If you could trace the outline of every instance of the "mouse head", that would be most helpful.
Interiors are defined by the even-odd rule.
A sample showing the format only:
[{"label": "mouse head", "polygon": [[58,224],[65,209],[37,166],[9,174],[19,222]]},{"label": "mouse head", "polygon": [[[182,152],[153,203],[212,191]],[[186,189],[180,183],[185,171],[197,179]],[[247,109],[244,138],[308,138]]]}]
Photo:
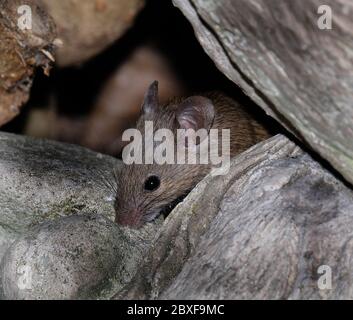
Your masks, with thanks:
[{"label": "mouse head", "polygon": [[[115,205],[116,215],[116,222],[122,225],[138,228],[145,223],[153,220],[161,213],[172,208],[179,199],[187,194],[202,178],[210,170],[205,166],[194,164],[186,164],[170,163],[158,164],[154,162],[150,164],[142,163],[124,164],[117,177],[118,181],[118,188]],[[158,100],[158,84],[155,80],[150,86],[145,95],[141,110],[141,114],[136,126],[142,136],[141,151],[144,157],[146,138],[145,129],[146,121],[152,121],[154,132],[159,129],[168,129],[176,134],[176,129],[192,129],[196,131],[202,128],[209,130],[212,126],[215,114],[214,107],[209,99],[199,96],[190,97],[186,99],[172,102],[162,107]],[[154,150],[162,142],[152,141]]]}]

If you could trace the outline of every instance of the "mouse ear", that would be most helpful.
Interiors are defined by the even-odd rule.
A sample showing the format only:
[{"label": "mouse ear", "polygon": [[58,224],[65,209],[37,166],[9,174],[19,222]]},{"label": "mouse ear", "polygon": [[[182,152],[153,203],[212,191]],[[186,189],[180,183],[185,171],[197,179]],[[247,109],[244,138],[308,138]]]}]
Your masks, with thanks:
[{"label": "mouse ear", "polygon": [[[178,107],[176,113],[177,126],[181,129],[185,130],[192,129],[196,132],[201,129],[206,129],[200,131],[194,136],[190,136],[186,139],[186,132],[182,133],[185,137],[181,139],[183,139],[185,147],[189,148],[190,145],[198,146],[207,136],[212,126],[215,115],[215,111],[214,106],[211,100],[205,97],[199,96],[193,96],[184,100]],[[196,137],[199,135],[199,138]]]},{"label": "mouse ear", "polygon": [[149,87],[146,92],[145,94],[143,103],[141,108],[143,114],[148,115],[152,114],[157,110],[159,106],[158,89],[158,81],[154,81]]},{"label": "mouse ear", "polygon": [[179,128],[187,130],[188,129],[192,129],[196,131],[203,128],[209,131],[212,126],[215,115],[215,111],[214,106],[211,100],[205,97],[199,96],[193,96],[184,100],[178,107],[176,115],[176,118],[179,125]]}]

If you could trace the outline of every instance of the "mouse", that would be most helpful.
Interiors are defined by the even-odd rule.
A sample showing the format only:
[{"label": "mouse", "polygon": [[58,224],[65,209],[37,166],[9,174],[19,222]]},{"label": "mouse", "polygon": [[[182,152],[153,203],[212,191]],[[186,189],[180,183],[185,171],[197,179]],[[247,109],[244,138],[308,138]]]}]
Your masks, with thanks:
[{"label": "mouse", "polygon": [[[221,92],[212,92],[181,98],[174,98],[164,105],[160,105],[158,97],[158,81],[154,81],[147,89],[142,103],[140,115],[136,123],[136,128],[145,139],[145,126],[148,121],[152,122],[154,133],[159,129],[168,129],[175,133],[181,129],[186,130],[190,129],[194,130],[205,129],[208,134],[213,129],[228,129],[230,133],[230,157],[236,156],[257,143],[270,137],[271,133],[238,102]],[[187,162],[183,164],[175,163],[158,164],[154,163],[124,163],[116,175],[117,185],[115,203],[115,222],[123,226],[137,229],[149,222],[153,221],[162,214],[168,214],[210,171],[213,164],[196,162],[191,164]],[[200,139],[191,141],[196,145],[201,143]],[[159,143],[153,142],[154,149]],[[187,142],[183,146],[189,147]]]}]

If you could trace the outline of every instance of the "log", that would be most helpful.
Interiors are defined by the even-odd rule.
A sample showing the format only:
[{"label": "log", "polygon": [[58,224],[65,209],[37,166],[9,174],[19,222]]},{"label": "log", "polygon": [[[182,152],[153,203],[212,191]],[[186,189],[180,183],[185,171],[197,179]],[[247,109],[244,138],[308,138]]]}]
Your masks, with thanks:
[{"label": "log", "polygon": [[119,162],[113,158],[92,152],[80,147],[10,134],[1,132],[0,137],[0,260],[7,249],[16,238],[34,226],[44,222],[83,211],[103,214],[109,219],[114,220],[114,211],[113,207],[114,197],[113,187],[108,186],[115,181],[111,177],[113,168],[119,166]]},{"label": "log", "polygon": [[351,254],[352,250],[353,191],[287,138],[279,135],[258,144],[233,159],[229,173],[223,176],[206,176],[170,214],[163,223],[159,220],[137,231],[114,224],[114,187],[103,184],[111,175],[112,169],[121,167],[119,161],[76,146],[9,134],[0,133],[0,297],[10,299],[93,299],[284,299],[353,299]]},{"label": "log", "polygon": [[63,67],[76,65],[80,65],[101,52],[123,35],[126,31],[133,23],[135,17],[143,7],[145,2],[144,0],[101,0],[87,1],[65,0],[56,1],[48,0],[41,0],[45,9],[53,18],[56,24],[58,32],[58,36],[62,42],[62,46],[58,47],[56,51],[56,60],[58,66]]},{"label": "log", "polygon": [[130,284],[115,296],[116,299],[353,299],[351,253],[353,249],[352,237],[353,209],[353,191],[285,137],[279,135],[255,146],[234,159],[229,174],[225,176],[206,177],[168,217],[147,254],[146,261]]},{"label": "log", "polygon": [[4,133],[0,133],[0,299],[108,299],[125,286],[135,274],[156,232],[158,224],[150,224],[138,231],[119,227],[114,221],[115,182],[113,172],[120,167],[121,162],[111,157],[90,151],[78,146]]},{"label": "log", "polygon": [[[0,126],[8,122],[18,114],[22,105],[27,102],[32,84],[34,73],[36,67],[42,67],[45,73],[49,74],[50,64],[53,59],[53,54],[55,35],[55,25],[50,17],[43,10],[38,1],[2,0],[0,3]],[[30,6],[32,20],[31,29],[20,29],[18,22],[21,16],[17,10],[22,5],[26,5]]]},{"label": "log", "polygon": [[180,9],[192,25],[200,43],[219,69],[270,115],[331,163],[349,182],[353,184],[353,133],[352,129],[353,117],[353,94],[351,89],[353,85],[352,71],[353,67],[353,6],[350,0],[332,0],[329,4],[332,14],[332,29],[319,29],[319,18],[324,15],[318,13],[322,0],[310,0],[303,2],[287,0],[252,0],[219,0],[173,0],[174,4]]},{"label": "log", "polygon": [[16,240],[7,251],[0,267],[0,295],[7,299],[34,299],[38,300],[59,299],[107,299],[126,284],[136,272],[145,252],[149,245],[149,241],[141,241],[140,233],[132,233],[128,230],[124,230],[110,220],[101,215],[83,213],[61,218],[41,224],[30,229]]}]

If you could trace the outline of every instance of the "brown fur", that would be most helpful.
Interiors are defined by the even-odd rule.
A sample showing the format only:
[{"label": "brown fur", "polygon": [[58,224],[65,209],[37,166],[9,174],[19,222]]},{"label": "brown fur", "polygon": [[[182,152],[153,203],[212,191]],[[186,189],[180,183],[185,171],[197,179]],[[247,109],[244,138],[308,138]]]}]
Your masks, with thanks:
[{"label": "brown fur", "polygon": [[[145,165],[134,164],[130,165],[125,164],[118,176],[119,183],[116,204],[116,221],[121,224],[133,227],[139,227],[159,214],[163,209],[172,204],[179,198],[186,195],[210,170],[210,165],[174,164],[157,165],[157,164]],[[213,102],[215,113],[212,129],[231,129],[231,156],[237,155],[258,142],[269,137],[267,130],[248,113],[245,109],[230,98],[220,93],[212,93],[204,95]],[[160,108],[152,115],[141,115],[136,127],[144,133],[144,120],[152,120],[154,123],[154,130],[162,128],[175,129],[175,116],[177,108],[182,99],[175,99],[166,105]],[[154,191],[148,191],[144,190],[144,182],[151,174],[160,177],[161,183],[159,188]]]}]

